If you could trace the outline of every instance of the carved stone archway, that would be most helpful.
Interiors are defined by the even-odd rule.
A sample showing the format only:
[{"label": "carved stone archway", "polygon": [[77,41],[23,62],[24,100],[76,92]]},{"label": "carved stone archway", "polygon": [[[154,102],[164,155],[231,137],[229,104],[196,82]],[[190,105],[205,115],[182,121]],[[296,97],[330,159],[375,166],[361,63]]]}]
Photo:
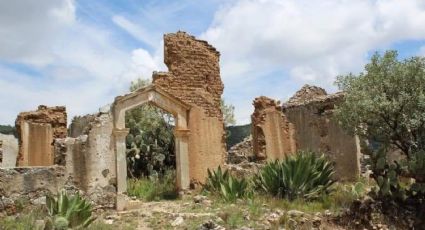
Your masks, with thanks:
[{"label": "carved stone archway", "polygon": [[166,111],[174,116],[175,120],[175,128],[174,132],[176,157],[176,168],[177,186],[179,190],[188,189],[190,184],[188,146],[188,139],[190,132],[188,128],[188,121],[189,111],[191,107],[183,102],[164,91],[154,85],[152,85],[140,89],[127,95],[117,97],[114,102],[113,107],[114,128],[113,132],[115,148],[117,181],[117,201],[116,206],[118,210],[123,210],[126,205],[127,175],[126,146],[125,139],[130,130],[125,127],[125,115],[127,111],[141,105],[148,103],[152,104]]}]

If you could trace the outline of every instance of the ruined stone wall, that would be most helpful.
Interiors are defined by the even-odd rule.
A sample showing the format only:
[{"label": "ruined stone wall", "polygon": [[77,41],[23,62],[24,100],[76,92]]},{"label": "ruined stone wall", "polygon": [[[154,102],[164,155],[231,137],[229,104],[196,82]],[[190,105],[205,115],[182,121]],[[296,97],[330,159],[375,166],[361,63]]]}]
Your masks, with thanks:
[{"label": "ruined stone wall", "polygon": [[9,168],[0,168],[0,212],[4,210],[9,213],[13,213],[16,209],[15,205],[16,205],[15,201],[20,200],[27,200],[34,204],[45,203],[44,195],[51,194],[56,194],[64,189],[70,191],[74,191],[78,190],[74,187],[63,166],[49,166],[47,167],[31,167]]},{"label": "ruined stone wall", "polygon": [[54,161],[53,148],[53,140],[56,138],[65,138],[67,135],[67,119],[66,108],[62,106],[50,107],[40,105],[37,110],[38,111],[24,112],[20,113],[17,118],[15,123],[17,130],[19,139],[19,143],[18,166],[42,166],[53,165]]},{"label": "ruined stone wall", "polygon": [[107,112],[90,115],[92,119],[84,129],[86,133],[75,138],[57,139],[55,145],[55,152],[57,163],[64,164],[67,174],[72,178],[75,185],[84,192],[87,197],[98,204],[109,206],[113,206],[115,202],[116,190],[116,162],[112,134],[113,127],[112,116],[107,110]]},{"label": "ruined stone wall", "polygon": [[322,89],[315,87],[306,85],[293,97],[288,102],[283,105],[283,111],[289,121],[294,125],[297,150],[312,150],[317,152],[321,152],[328,156],[331,160],[335,162],[336,178],[343,180],[354,180],[359,176],[360,168],[360,147],[356,137],[348,135],[344,131],[333,117],[333,111],[336,105],[342,102],[343,98],[343,93],[338,93],[329,95]]},{"label": "ruined stone wall", "polygon": [[75,138],[81,135],[86,134],[87,134],[90,123],[93,122],[96,116],[91,114],[87,114],[89,115],[81,116],[77,116],[73,118],[69,127],[68,134],[69,137],[73,137]]},{"label": "ruined stone wall", "polygon": [[253,150],[254,154],[258,160],[270,160],[283,159],[286,155],[295,152],[295,145],[293,135],[293,128],[282,112],[278,101],[263,96],[255,99],[253,103],[255,109],[253,115],[251,116],[252,124],[252,134]]},{"label": "ruined stone wall", "polygon": [[16,165],[16,161],[18,153],[18,140],[12,135],[10,135],[0,134],[0,159],[0,167],[15,167]]},{"label": "ruined stone wall", "polygon": [[164,60],[170,72],[165,73],[154,73],[153,78],[153,83],[157,86],[184,102],[192,106],[189,116],[189,127],[190,131],[189,144],[190,178],[196,182],[203,182],[206,176],[206,168],[214,169],[224,162],[225,148],[225,144],[224,139],[225,135],[220,105],[220,101],[224,86],[220,78],[219,61],[219,52],[205,41],[198,40],[194,37],[182,32],[178,32],[173,34],[168,34],[164,36]]}]

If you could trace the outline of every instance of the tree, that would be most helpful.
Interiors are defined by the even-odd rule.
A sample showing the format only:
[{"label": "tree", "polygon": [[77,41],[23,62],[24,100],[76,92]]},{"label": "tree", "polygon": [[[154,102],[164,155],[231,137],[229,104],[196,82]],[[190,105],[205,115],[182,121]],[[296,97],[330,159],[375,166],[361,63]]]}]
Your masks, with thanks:
[{"label": "tree", "polygon": [[[351,133],[358,135],[363,142],[364,149],[370,156],[373,175],[380,187],[380,192],[384,195],[390,195],[403,196],[405,192],[399,181],[400,176],[413,178],[415,182],[406,191],[415,194],[425,194],[425,57],[414,57],[400,61],[397,57],[397,51],[388,51],[382,56],[376,53],[371,59],[370,63],[365,66],[365,71],[358,75],[350,74],[346,76],[339,76],[336,82],[339,88],[346,93],[344,102],[337,108],[336,117],[344,128]],[[389,162],[388,157],[389,150],[394,148],[400,150],[403,160]]]},{"label": "tree", "polygon": [[[126,113],[126,125],[130,130],[126,140],[127,150],[128,174],[132,177],[137,177],[154,175],[158,174],[163,175],[167,169],[175,169],[174,135],[173,137],[173,117],[169,114],[158,108],[149,104],[145,104],[132,110],[131,110]],[[131,83],[130,91],[134,91],[151,83],[146,80],[139,79]]]},{"label": "tree", "polygon": [[223,100],[225,99],[221,99],[221,108],[223,115],[224,123],[226,127],[231,125],[235,125],[236,123],[236,121],[234,117],[234,111],[235,107],[234,106],[230,104],[225,104],[227,103]]}]

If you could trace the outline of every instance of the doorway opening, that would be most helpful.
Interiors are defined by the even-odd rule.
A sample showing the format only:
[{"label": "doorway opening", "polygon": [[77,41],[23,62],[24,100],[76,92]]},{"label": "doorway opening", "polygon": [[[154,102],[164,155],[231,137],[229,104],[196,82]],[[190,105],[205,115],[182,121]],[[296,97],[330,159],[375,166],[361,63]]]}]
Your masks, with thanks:
[{"label": "doorway opening", "polygon": [[173,115],[158,107],[150,103],[146,103],[130,110],[126,111],[125,118],[125,125],[129,130],[126,140],[127,181],[127,192],[130,197],[150,201],[164,199],[173,199],[177,198],[178,194],[176,183],[176,162],[175,139],[173,131],[175,127],[175,120]]}]

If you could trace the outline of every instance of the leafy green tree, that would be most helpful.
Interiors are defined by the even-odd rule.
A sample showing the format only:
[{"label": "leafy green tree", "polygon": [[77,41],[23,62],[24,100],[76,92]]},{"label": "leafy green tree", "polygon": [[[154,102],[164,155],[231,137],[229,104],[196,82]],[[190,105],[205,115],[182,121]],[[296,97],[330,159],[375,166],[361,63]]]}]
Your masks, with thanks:
[{"label": "leafy green tree", "polygon": [[230,104],[225,104],[227,103],[223,100],[225,99],[221,99],[221,108],[223,115],[224,123],[226,127],[231,125],[235,125],[236,123],[236,121],[234,117],[234,111],[235,107],[234,106]]},{"label": "leafy green tree", "polygon": [[14,126],[6,125],[0,125],[0,133],[10,135],[15,135],[13,136],[17,137],[17,132],[15,127]]},{"label": "leafy green tree", "polygon": [[[127,148],[128,175],[132,177],[137,177],[157,175],[163,175],[167,169],[175,169],[175,160],[174,143],[173,128],[174,124],[173,117],[169,114],[158,108],[149,104],[146,104],[126,112],[126,125],[130,130],[126,140]],[[149,81],[139,79],[131,83],[130,90],[134,91],[142,87],[149,85]]]},{"label": "leafy green tree", "polygon": [[[405,197],[407,191],[415,196],[425,194],[425,57],[413,57],[403,60],[397,60],[397,51],[388,51],[382,56],[376,53],[365,67],[365,71],[357,75],[351,74],[338,77],[336,82],[340,89],[346,93],[344,102],[337,108],[336,116],[344,128],[351,133],[358,135],[363,142],[364,151],[370,155],[372,173],[380,188],[381,195],[394,195],[398,197]],[[388,157],[389,150],[395,148],[401,152],[403,160],[389,162]],[[410,186],[405,186],[400,183],[400,176],[413,178],[415,182]]]}]

